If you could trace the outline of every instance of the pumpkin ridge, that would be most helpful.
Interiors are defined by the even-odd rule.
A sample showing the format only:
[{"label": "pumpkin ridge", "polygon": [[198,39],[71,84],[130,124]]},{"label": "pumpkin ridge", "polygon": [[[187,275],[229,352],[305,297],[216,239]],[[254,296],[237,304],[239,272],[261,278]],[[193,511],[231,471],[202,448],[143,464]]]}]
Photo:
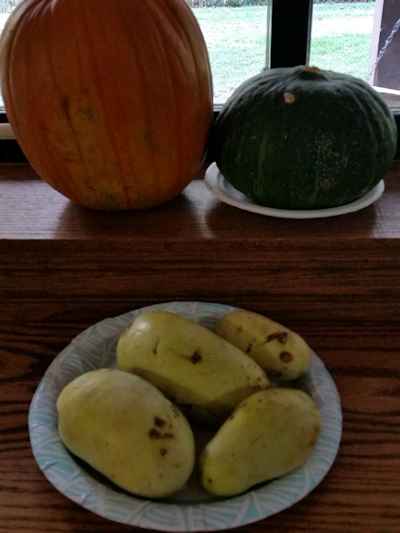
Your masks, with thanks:
[{"label": "pumpkin ridge", "polygon": [[[194,65],[197,79],[196,87],[197,91],[199,86],[199,81],[203,76],[200,75],[200,55],[202,58],[202,62],[206,62],[209,71],[211,68],[207,46],[199,25],[196,20],[192,10],[184,0],[183,5],[183,11],[186,11],[187,15],[186,19],[188,20],[191,26],[190,32],[188,27],[183,25],[180,16],[180,12],[177,10],[171,9],[170,4],[171,0],[164,4],[173,14],[174,19],[178,21],[179,24],[185,28],[183,31],[190,50]],[[207,97],[212,100],[213,92],[212,75],[208,79],[208,92]],[[199,42],[201,42],[201,49],[197,50],[199,47]],[[196,42],[194,39],[194,34],[196,34]],[[174,1],[176,5],[176,0],[174,0]]]},{"label": "pumpkin ridge", "polygon": [[[191,31],[188,36],[191,44],[191,48],[194,59],[196,71],[198,78],[204,79],[204,73],[203,71],[206,64],[207,71],[212,72],[210,59],[206,42],[200,27],[197,23],[192,10],[186,2],[184,2],[186,11],[190,13],[190,17],[196,24],[197,41],[193,41],[193,34]],[[211,76],[206,78],[207,84],[207,92],[200,93],[199,103],[197,101],[197,122],[206,123],[207,127],[203,128],[204,132],[202,140],[206,143],[208,148],[210,129],[213,122],[213,96],[214,92],[213,81],[213,77]],[[199,160],[198,168],[194,170],[196,178],[201,170],[206,155],[204,152],[203,157],[204,158]],[[207,105],[207,102],[211,102],[211,106],[209,106],[208,113],[203,116],[200,110]],[[202,63],[200,63],[200,55],[202,58]],[[199,46],[199,40],[201,43],[201,49]]]},{"label": "pumpkin ridge", "polygon": [[[52,14],[49,11],[48,6],[44,0],[41,0],[32,5],[32,15],[29,19],[27,25],[31,33],[35,35],[43,33],[43,26]],[[39,143],[44,153],[51,157],[52,146],[47,137],[47,131],[43,136],[39,135],[35,136],[35,143]],[[31,149],[36,150],[30,143],[27,147],[25,137],[25,135],[18,139],[24,149],[30,155]],[[44,46],[40,43],[38,46],[40,47],[40,52],[43,56],[48,58],[52,48]],[[31,72],[32,61],[28,61],[26,69],[27,77],[35,77],[35,72]],[[37,167],[41,167],[41,162],[32,158],[32,166],[37,172]],[[49,177],[49,181],[54,188],[61,192],[51,177]],[[70,183],[69,181],[66,187],[69,194],[74,194],[70,187]],[[63,172],[60,169],[59,165],[57,165],[57,170],[62,176]],[[30,50],[27,51],[31,58],[34,53]],[[39,118],[39,122],[36,126],[40,129],[41,118]],[[26,50],[27,44],[23,41],[23,45]],[[70,175],[70,180],[73,178]]]},{"label": "pumpkin ridge", "polygon": [[[176,161],[177,154],[181,140],[179,136],[175,141],[172,149],[168,150],[168,154],[166,158],[167,146],[167,139],[161,139],[161,152],[163,155],[163,159],[169,161],[170,168],[178,169],[179,165],[175,164],[171,165],[171,161]],[[159,169],[157,175],[157,187],[161,194],[167,193],[168,197],[175,196],[175,191],[171,193],[170,185],[166,186],[166,181],[164,178],[165,173],[166,161],[164,161],[163,167]],[[168,55],[160,44],[165,42],[162,32],[167,22],[162,20],[160,24],[155,23],[154,17],[149,17],[152,25],[158,38],[158,53],[163,52],[164,56]],[[145,0],[148,7],[149,12],[156,12],[159,17],[165,2],[158,2],[154,3],[151,1]],[[171,65],[169,61],[160,61],[160,65],[164,75],[164,80],[171,80]],[[165,115],[165,94],[163,94],[163,119],[168,128],[170,122]],[[179,39],[183,39],[185,34],[181,28],[174,28],[174,32],[178,35]],[[176,100],[175,105],[176,112],[172,115],[175,122],[180,119],[180,115],[177,111]],[[152,108],[150,114],[154,113],[159,116],[159,110]],[[181,183],[181,175],[177,174],[177,181]],[[174,57],[178,56],[181,61],[180,55],[175,52]],[[170,157],[176,149],[174,157]],[[173,96],[173,92],[170,94]],[[170,24],[171,22],[168,18]]]},{"label": "pumpkin ridge", "polygon": [[[158,198],[160,189],[159,186],[159,169],[156,160],[152,153],[151,162],[152,170],[148,171],[144,174],[141,168],[135,170],[136,179],[141,185],[140,189],[141,193],[138,198],[140,205],[148,203],[147,197],[149,189],[158,192],[154,195]],[[145,82],[146,78],[146,61],[142,60],[140,48],[137,44],[136,38],[129,39],[129,46],[132,51],[131,61],[136,71],[139,80],[138,87],[140,86],[141,99],[144,100],[146,96]],[[147,135],[147,131],[153,131],[154,118],[152,115],[152,109],[145,105],[144,110],[145,117],[143,133]],[[128,24],[129,17],[124,14],[125,3],[120,5],[121,22],[125,29],[128,35],[132,32],[132,28]],[[147,20],[151,20],[143,6],[145,2],[138,8],[143,10],[143,15]],[[137,160],[135,157],[131,159]],[[148,152],[151,151],[147,148]]]},{"label": "pumpkin ridge", "polygon": [[[383,176],[381,176],[381,169],[379,168],[381,165],[381,159],[385,158],[386,154],[380,152],[383,150],[382,141],[384,140],[384,136],[381,125],[381,121],[377,120],[374,113],[369,116],[371,122],[374,122],[374,130],[379,131],[380,137],[378,144],[376,137],[373,132],[370,122],[367,125],[369,132],[370,152],[376,156],[374,158],[375,164],[368,168],[371,169],[371,174],[369,187],[367,186],[364,192],[378,183]],[[349,96],[355,100],[360,109],[364,113],[368,111],[364,102],[363,102],[354,92],[350,91]]]},{"label": "pumpkin ridge", "polygon": [[[92,189],[98,198],[100,193],[93,189],[93,181],[94,174],[91,165],[87,162],[84,149],[82,147],[79,141],[79,135],[72,115],[68,106],[63,103],[61,107],[67,123],[72,131],[72,137],[75,143],[81,163],[85,171],[83,176],[80,176],[79,181],[83,179],[87,187]],[[53,46],[47,46],[46,50],[48,57],[49,71],[53,80],[53,83],[57,92],[62,94],[62,89],[58,82],[53,59]],[[83,72],[82,63],[82,52],[79,38],[77,38],[75,43],[77,48],[77,62],[79,66],[79,79],[83,79],[81,73]],[[75,26],[76,14],[75,10],[72,10],[72,4],[75,8],[80,10],[82,6],[77,7],[76,1],[74,4],[70,0],[70,8],[74,15],[71,19],[72,26],[71,30]],[[50,21],[54,24],[54,18],[49,17]],[[81,16],[81,12],[79,12],[79,16]]]},{"label": "pumpkin ridge", "polygon": [[[44,158],[43,151],[47,158],[52,156],[52,146],[47,137],[47,132],[41,124],[41,116],[34,127],[39,131],[34,138],[34,145],[27,140],[25,135],[16,135],[23,149],[27,154],[30,160],[32,166],[39,174],[38,170],[42,165]],[[35,35],[42,34],[44,21],[47,21],[51,13],[49,13],[49,6],[42,0],[30,5],[36,12],[34,16],[30,16],[27,23],[25,18],[21,21],[26,24],[25,33],[28,31]],[[27,61],[22,65],[26,72],[27,78],[35,79],[38,73],[30,72],[33,61]],[[49,47],[43,47],[40,41],[40,54],[47,58],[49,54]],[[26,50],[29,58],[34,55],[36,51],[32,51],[22,39],[22,46]],[[31,118],[30,107],[27,115],[23,117],[28,126],[35,122]],[[31,153],[36,151],[38,143],[41,147],[41,153],[38,159],[37,156],[31,157]],[[61,189],[56,184],[50,176],[48,181],[55,189],[61,192]],[[69,194],[73,194],[68,184],[64,187]],[[60,177],[64,173],[58,170]],[[43,129],[43,135],[39,134],[41,129]],[[59,170],[59,165],[56,166]],[[21,41],[19,45],[21,48]]]},{"label": "pumpkin ridge", "polygon": [[[52,10],[48,4],[42,0],[40,6],[37,6],[37,12],[29,22],[29,26],[30,30],[35,36],[43,34],[44,31],[43,26],[49,25],[49,19],[51,20],[52,14]],[[47,157],[51,157],[52,147],[52,143],[50,138],[52,133],[41,124],[43,118],[39,116],[38,129],[43,131],[43,135],[37,135],[35,142],[40,144]],[[74,187],[79,185],[79,180],[74,184],[74,178],[72,174],[67,172],[69,179],[65,187],[69,195],[74,195]],[[52,49],[52,46],[44,46],[38,41],[38,48],[36,52],[41,54],[49,60]],[[33,63],[32,59],[35,51],[32,52],[28,50],[30,60],[27,61],[29,71]],[[51,176],[49,176],[48,179],[49,183],[57,190],[61,192],[59,188]],[[65,179],[65,171],[61,170],[60,164],[56,163],[57,172]],[[35,72],[33,71],[29,73],[31,77],[35,77]],[[49,61],[50,67],[50,71],[52,74],[52,62]],[[58,85],[54,80],[53,84],[58,90]],[[29,155],[30,148],[28,146],[26,149]],[[65,117],[65,123],[67,123],[67,118]],[[37,162],[40,168],[41,163]],[[27,48],[27,44],[23,45]],[[35,168],[35,161],[33,165]]]},{"label": "pumpkin ridge", "polygon": [[[33,20],[29,22],[30,30],[36,34],[41,32],[40,24],[43,25],[45,20],[52,15],[48,13],[48,7],[45,1],[41,0],[36,7],[37,12],[34,17],[32,17]],[[37,137],[36,142],[40,142],[42,148],[49,157],[51,153],[51,144],[46,137],[47,131],[43,138],[39,136]],[[49,57],[51,47],[43,47],[46,49],[42,52],[45,56]],[[69,186],[70,183],[68,183],[67,188],[69,194],[73,194]],[[28,61],[28,74],[30,69],[31,61]],[[30,72],[31,77],[35,75],[34,72]],[[40,129],[40,121],[38,125]],[[56,168],[59,168],[58,164]],[[70,180],[72,177],[70,175]]]},{"label": "pumpkin ridge", "polygon": [[[376,106],[379,107],[380,111],[384,113],[386,120],[384,123],[378,120],[376,114],[374,114],[374,119],[376,124],[380,127],[382,135],[380,140],[385,141],[388,132],[383,132],[383,126],[390,131],[391,134],[395,136],[397,142],[397,128],[394,123],[392,114],[389,108],[381,97],[378,93],[372,92],[372,98]],[[369,95],[368,87],[363,83],[359,83],[359,88],[365,95]],[[392,148],[392,152],[389,152],[389,155],[394,158],[396,150],[396,142],[394,142]],[[387,144],[383,146],[387,149]]]},{"label": "pumpkin ridge", "polygon": [[[169,54],[165,51],[168,47],[168,43],[165,38],[166,26],[160,15],[161,10],[160,5],[149,2],[149,9],[154,13],[157,20],[152,21],[153,26],[156,30],[155,35],[157,35],[158,45],[159,50],[163,58],[160,62],[163,66],[164,70],[164,79],[168,88],[168,95],[169,118],[173,117],[176,124],[175,134],[177,141],[176,140],[175,150],[169,150],[169,158],[171,167],[175,169],[180,183],[182,182],[181,157],[182,157],[181,142],[181,117],[176,104],[179,96],[177,87],[172,83],[170,73],[177,68],[172,68],[171,60]],[[179,53],[173,56],[177,59],[181,75],[184,77],[185,73]],[[166,187],[162,179],[161,188]],[[174,33],[177,30],[173,28]]]},{"label": "pumpkin ridge", "polygon": [[[91,56],[90,66],[95,76],[99,81],[95,86],[90,88],[93,92],[93,97],[100,107],[102,120],[104,125],[104,137],[108,138],[109,145],[113,153],[119,169],[120,183],[121,188],[124,194],[124,207],[127,208],[133,200],[130,189],[127,185],[125,179],[124,165],[119,154],[118,145],[118,141],[116,138],[115,131],[108,119],[108,114],[105,108],[105,103],[106,99],[104,95],[103,87],[100,81],[101,78],[97,55],[93,53],[94,46],[90,28],[91,26],[87,19],[90,18],[90,9],[88,13],[84,11],[83,18],[86,28],[86,32],[90,45],[88,48],[88,52]],[[115,78],[113,81],[115,87]],[[120,6],[120,3],[115,4]],[[84,7],[82,4],[82,10]]]},{"label": "pumpkin ridge", "polygon": [[10,110],[8,113],[13,119],[13,127],[14,131],[18,136],[18,120],[16,114],[14,113],[15,105],[11,88],[12,84],[10,80],[11,72],[3,72],[7,69],[7,65],[13,56],[14,48],[18,40],[21,30],[25,23],[24,15],[34,10],[36,6],[44,0],[34,0],[30,3],[22,3],[18,5],[8,19],[4,28],[1,34],[0,45],[0,59],[1,79],[3,98],[6,104],[8,101]]},{"label": "pumpkin ridge", "polygon": [[[156,196],[158,197],[158,179],[159,171],[155,157],[150,157],[152,169],[144,174],[140,164],[138,169],[135,170],[135,179],[140,185],[141,194],[137,194],[138,205],[142,205],[147,203],[148,190],[157,190]],[[138,82],[136,88],[140,87],[141,99],[144,100],[146,93],[144,86],[144,80],[146,80],[146,68],[140,53],[141,48],[137,45],[136,38],[129,39],[129,46],[132,51],[129,61],[133,64],[133,68],[137,72]],[[143,133],[147,134],[147,131],[153,130],[153,122],[152,111],[145,105],[143,108],[145,117],[144,122],[144,129]],[[125,28],[128,35],[132,31],[131,22],[128,17],[123,10],[127,4],[119,4],[119,10],[121,18],[121,22]],[[147,18],[147,14],[142,3],[139,7]],[[141,189],[144,184],[145,190]],[[133,25],[137,22],[133,20]]]},{"label": "pumpkin ridge", "polygon": [[[190,55],[193,60],[193,65],[196,76],[196,91],[199,83],[199,78],[197,64],[194,58],[194,52],[191,44],[190,37],[186,32],[182,29],[180,21],[174,9],[172,9],[170,4],[168,0],[158,5],[159,9],[169,16],[168,17],[169,22],[174,30],[180,37],[185,43],[188,49],[190,49]],[[187,7],[186,2],[183,2],[184,6]],[[194,16],[191,12],[189,16]],[[182,71],[185,72],[185,69]]]},{"label": "pumpkin ridge", "polygon": [[[202,123],[207,122],[208,127],[203,129],[207,130],[204,136],[203,142],[206,143],[208,137],[207,133],[212,121],[212,108],[210,105],[209,116],[205,117],[202,111],[206,105],[208,100],[212,102],[213,95],[212,76],[208,76],[208,92],[207,97],[204,91],[199,92],[199,89],[202,84],[201,82],[204,78],[204,74],[201,74],[199,62],[202,55],[202,62],[206,62],[209,72],[211,68],[206,44],[200,28],[191,9],[185,1],[182,5],[182,11],[173,8],[181,3],[169,0],[160,4],[160,8],[170,14],[170,22],[184,37],[184,41],[188,47],[192,61],[196,78],[194,86],[196,92],[194,97],[195,107],[195,119],[196,123]],[[196,169],[192,168],[185,171],[191,173],[191,178],[195,177],[201,169],[202,161],[199,161]],[[187,151],[185,135],[183,135],[182,153]],[[185,17],[187,24],[182,23],[183,16],[182,12],[186,12]],[[202,45],[199,50],[198,40]],[[187,29],[190,23],[191,30]],[[194,35],[196,35],[196,41],[194,41]],[[204,96],[204,101],[201,100]]]}]

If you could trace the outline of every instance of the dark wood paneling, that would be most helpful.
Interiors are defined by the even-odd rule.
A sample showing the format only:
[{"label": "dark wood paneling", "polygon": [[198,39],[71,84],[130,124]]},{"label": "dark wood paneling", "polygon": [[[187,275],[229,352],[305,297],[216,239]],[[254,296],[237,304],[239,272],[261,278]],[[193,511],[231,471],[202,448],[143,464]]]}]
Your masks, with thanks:
[{"label": "dark wood paneling", "polygon": [[243,212],[218,203],[199,180],[191,184],[180,198],[159,209],[144,213],[98,213],[78,208],[38,180],[32,179],[28,169],[2,168],[0,182],[0,533],[72,532],[77,533],[114,533],[133,530],[102,520],[65,499],[50,486],[36,466],[31,453],[26,423],[30,399],[46,369],[60,350],[83,329],[97,321],[154,302],[188,299],[229,303],[262,312],[300,331],[320,355],[335,378],[344,407],[344,430],[342,446],[336,464],[321,485],[304,501],[268,520],[243,528],[242,532],[303,533],[395,533],[400,532],[400,374],[400,167],[395,168],[387,178],[387,191],[376,205],[356,214],[328,220],[296,222],[270,219]]}]

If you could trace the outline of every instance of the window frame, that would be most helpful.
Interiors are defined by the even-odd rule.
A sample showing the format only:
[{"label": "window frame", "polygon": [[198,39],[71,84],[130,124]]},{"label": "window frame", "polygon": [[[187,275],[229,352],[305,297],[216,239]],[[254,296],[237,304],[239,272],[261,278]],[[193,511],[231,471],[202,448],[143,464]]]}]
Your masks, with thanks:
[{"label": "window frame", "polygon": [[[268,12],[268,21],[266,35],[266,66],[270,68],[289,67],[308,63],[310,54],[314,0],[274,0],[270,0],[267,6]],[[11,126],[9,125],[6,113],[0,111],[0,163],[27,163],[26,158],[13,135]],[[400,103],[399,108],[393,111],[399,133],[396,159],[400,159]],[[375,87],[382,95],[388,103],[392,103],[393,93],[382,88]],[[214,105],[215,116],[216,118],[222,105]],[[292,46],[294,41],[297,46]]]},{"label": "window frame", "polygon": [[[270,11],[271,9],[270,22],[270,59],[269,68],[288,67],[307,64],[310,56],[311,31],[313,8],[313,0],[283,0],[271,0]],[[291,43],[296,42],[295,48]]]}]

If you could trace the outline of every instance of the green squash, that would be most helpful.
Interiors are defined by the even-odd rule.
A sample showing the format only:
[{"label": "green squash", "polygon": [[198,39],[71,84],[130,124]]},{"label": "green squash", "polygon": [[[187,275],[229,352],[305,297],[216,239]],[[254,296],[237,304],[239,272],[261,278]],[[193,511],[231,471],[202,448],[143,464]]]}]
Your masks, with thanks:
[{"label": "green squash", "polygon": [[392,163],[396,150],[397,130],[393,115],[381,97],[365,82],[352,76],[310,67],[297,67],[266,70],[243,83],[226,102],[215,124],[211,141],[211,152],[222,174],[234,187],[259,204],[279,209],[313,209],[334,207],[349,203],[364,195],[381,180]]}]

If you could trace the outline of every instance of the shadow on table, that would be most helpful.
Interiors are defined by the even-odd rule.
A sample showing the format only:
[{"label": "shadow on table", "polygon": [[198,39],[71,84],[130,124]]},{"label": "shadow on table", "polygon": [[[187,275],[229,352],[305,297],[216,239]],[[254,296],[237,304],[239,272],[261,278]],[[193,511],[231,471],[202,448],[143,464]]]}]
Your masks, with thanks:
[{"label": "shadow on table", "polygon": [[351,237],[355,238],[360,237],[364,238],[375,233],[379,219],[379,203],[368,207],[358,212],[327,218],[303,220],[276,218],[249,212],[218,202],[206,213],[206,223],[211,233],[217,238],[221,235],[240,236],[241,239],[251,239],[258,238],[263,239],[290,238],[308,238],[325,237],[334,239]]},{"label": "shadow on table", "polygon": [[187,228],[194,225],[196,219],[193,202],[184,194],[180,194],[178,197],[160,206],[145,210],[109,211],[99,211],[82,207],[69,201],[59,216],[55,238],[111,238],[115,239],[126,238],[146,238],[153,239],[171,237],[184,233]]}]

